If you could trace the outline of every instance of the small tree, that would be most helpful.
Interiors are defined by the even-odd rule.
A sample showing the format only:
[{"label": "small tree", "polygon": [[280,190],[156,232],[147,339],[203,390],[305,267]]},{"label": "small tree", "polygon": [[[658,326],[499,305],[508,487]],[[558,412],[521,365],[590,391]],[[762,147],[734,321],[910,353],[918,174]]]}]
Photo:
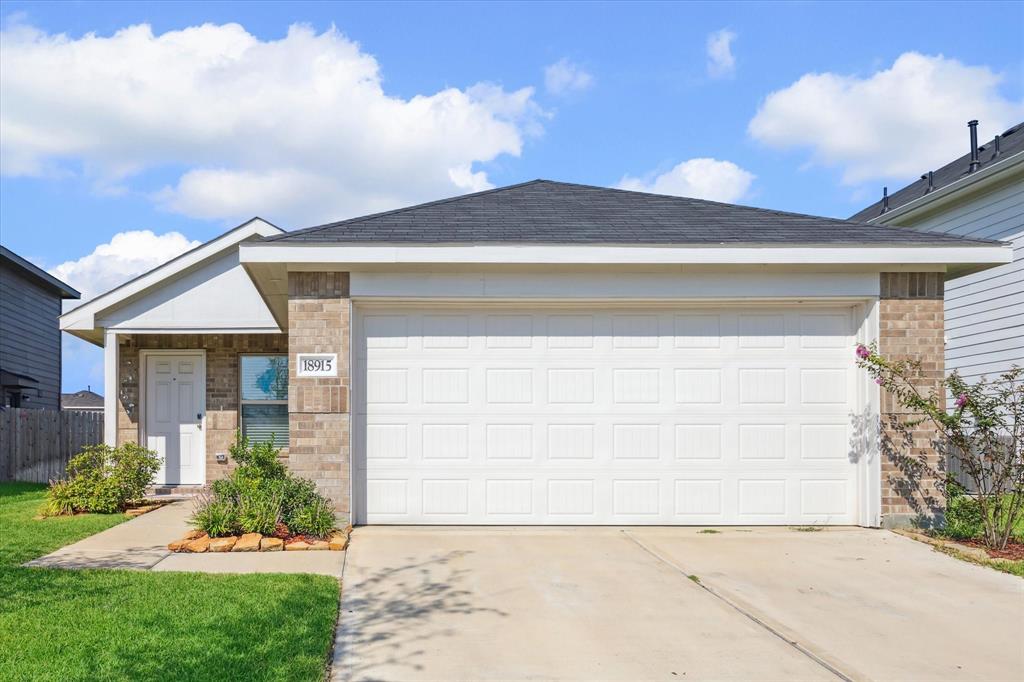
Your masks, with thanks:
[{"label": "small tree", "polygon": [[[908,360],[890,361],[878,354],[875,346],[859,345],[856,350],[859,366],[869,372],[873,378],[914,416],[904,424],[908,428],[930,421],[940,433],[938,447],[959,464],[959,468],[972,482],[982,517],[984,543],[992,549],[1005,549],[1024,504],[1024,369],[1015,366],[992,383],[984,378],[970,385],[954,372],[936,386],[922,375],[920,361]],[[951,485],[943,472],[926,462],[920,462],[920,469],[934,475],[945,486]],[[946,391],[955,399],[951,410],[945,408]],[[920,387],[930,383],[934,386],[926,395]]]}]

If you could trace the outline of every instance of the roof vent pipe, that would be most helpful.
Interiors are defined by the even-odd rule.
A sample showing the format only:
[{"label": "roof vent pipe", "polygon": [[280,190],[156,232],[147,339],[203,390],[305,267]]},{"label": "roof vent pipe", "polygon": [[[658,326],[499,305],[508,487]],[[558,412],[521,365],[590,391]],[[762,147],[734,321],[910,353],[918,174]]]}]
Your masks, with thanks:
[{"label": "roof vent pipe", "polygon": [[934,190],[934,176],[933,171],[929,171],[928,173],[921,176],[920,179],[924,180],[927,179],[927,187],[925,193],[926,195]]},{"label": "roof vent pipe", "polygon": [[970,134],[970,163],[968,172],[971,173],[975,172],[980,166],[978,145],[977,138],[977,130],[978,120],[972,120],[968,122]]},{"label": "roof vent pipe", "polygon": [[889,200],[888,195],[887,186],[883,187],[882,208],[881,214],[883,214],[889,211]]},{"label": "roof vent pipe", "polygon": [[1001,142],[1001,136],[997,134],[994,138],[994,149],[993,158],[998,158],[1001,154],[1000,144]]}]

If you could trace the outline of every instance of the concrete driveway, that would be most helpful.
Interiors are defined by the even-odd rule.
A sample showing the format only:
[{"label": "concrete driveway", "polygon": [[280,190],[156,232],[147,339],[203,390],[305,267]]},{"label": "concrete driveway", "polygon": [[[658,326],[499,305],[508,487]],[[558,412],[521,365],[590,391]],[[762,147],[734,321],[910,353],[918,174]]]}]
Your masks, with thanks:
[{"label": "concrete driveway", "polygon": [[846,529],[804,532],[787,529],[725,529],[714,535],[687,528],[620,529],[410,528],[357,528],[345,567],[341,617],[332,679],[442,680],[851,679],[929,680],[1018,679],[1024,664],[1024,580],[957,561],[916,542],[885,531]]}]

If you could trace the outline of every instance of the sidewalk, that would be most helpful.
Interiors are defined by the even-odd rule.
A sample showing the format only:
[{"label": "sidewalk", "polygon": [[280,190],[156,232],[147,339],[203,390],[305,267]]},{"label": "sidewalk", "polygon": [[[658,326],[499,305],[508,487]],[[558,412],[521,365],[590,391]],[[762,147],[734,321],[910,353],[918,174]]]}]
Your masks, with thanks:
[{"label": "sidewalk", "polygon": [[171,553],[167,548],[168,543],[181,537],[189,528],[187,521],[192,512],[192,502],[188,500],[173,503],[67,546],[24,564],[29,567],[80,569],[90,568],[219,573],[299,573],[320,574],[341,577],[346,552],[256,552],[252,553],[196,554]]}]

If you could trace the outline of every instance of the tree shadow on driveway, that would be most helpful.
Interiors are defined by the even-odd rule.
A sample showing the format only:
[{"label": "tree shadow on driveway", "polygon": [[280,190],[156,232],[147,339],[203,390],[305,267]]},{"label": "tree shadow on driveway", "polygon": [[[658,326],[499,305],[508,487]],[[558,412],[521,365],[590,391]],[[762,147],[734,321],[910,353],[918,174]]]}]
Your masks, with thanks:
[{"label": "tree shadow on driveway", "polygon": [[448,620],[442,617],[488,614],[504,619],[509,614],[497,609],[475,605],[472,594],[464,585],[471,571],[450,565],[473,552],[457,550],[423,559],[406,557],[406,563],[371,572],[364,576],[347,576],[343,585],[340,619],[333,660],[333,680],[377,679],[385,669],[392,678],[397,670],[420,671],[424,667],[416,661],[429,649],[440,646],[437,640],[456,635],[451,628],[439,622]]}]

